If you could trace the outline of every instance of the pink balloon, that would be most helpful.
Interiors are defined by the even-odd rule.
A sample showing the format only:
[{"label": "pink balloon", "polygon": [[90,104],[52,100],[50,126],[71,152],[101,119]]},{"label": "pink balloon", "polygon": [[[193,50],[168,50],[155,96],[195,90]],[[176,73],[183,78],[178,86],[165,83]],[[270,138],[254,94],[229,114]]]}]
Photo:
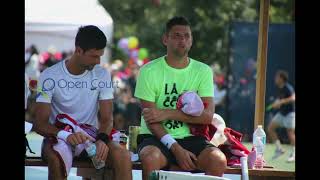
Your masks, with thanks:
[{"label": "pink balloon", "polygon": [[62,54],[59,52],[58,52],[54,54],[54,58],[57,60],[61,60],[62,58]]}]

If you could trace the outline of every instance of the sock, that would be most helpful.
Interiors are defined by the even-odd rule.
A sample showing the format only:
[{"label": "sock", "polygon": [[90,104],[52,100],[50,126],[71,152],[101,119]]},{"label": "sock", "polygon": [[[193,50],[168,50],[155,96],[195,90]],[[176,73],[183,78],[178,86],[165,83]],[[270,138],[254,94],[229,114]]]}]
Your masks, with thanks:
[{"label": "sock", "polygon": [[277,149],[281,149],[281,144],[280,140],[276,140],[275,142]]}]

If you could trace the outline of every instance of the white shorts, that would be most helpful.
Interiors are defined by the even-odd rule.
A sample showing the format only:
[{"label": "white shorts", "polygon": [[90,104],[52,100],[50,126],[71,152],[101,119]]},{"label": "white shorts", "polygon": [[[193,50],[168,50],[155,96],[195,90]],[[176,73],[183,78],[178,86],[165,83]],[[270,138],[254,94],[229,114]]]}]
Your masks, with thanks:
[{"label": "white shorts", "polygon": [[274,117],[272,120],[274,122],[280,125],[280,127],[283,127],[289,129],[295,129],[295,112],[288,113],[288,114],[284,116],[285,115],[282,115],[279,111]]}]

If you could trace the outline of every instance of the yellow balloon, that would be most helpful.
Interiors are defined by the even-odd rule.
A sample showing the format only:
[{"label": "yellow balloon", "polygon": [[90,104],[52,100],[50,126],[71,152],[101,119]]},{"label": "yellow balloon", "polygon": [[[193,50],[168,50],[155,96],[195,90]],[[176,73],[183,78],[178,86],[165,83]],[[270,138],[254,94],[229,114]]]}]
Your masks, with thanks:
[{"label": "yellow balloon", "polygon": [[137,38],[134,36],[130,37],[129,36],[128,43],[128,48],[131,49],[136,48],[137,47],[139,43],[138,38]]}]

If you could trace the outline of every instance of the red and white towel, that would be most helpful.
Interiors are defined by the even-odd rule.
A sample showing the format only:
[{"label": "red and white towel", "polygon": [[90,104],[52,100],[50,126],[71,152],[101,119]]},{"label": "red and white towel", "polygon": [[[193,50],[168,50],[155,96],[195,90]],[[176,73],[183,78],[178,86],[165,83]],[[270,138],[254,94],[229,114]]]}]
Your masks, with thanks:
[{"label": "red and white towel", "polygon": [[[204,136],[207,140],[212,142],[226,155],[227,161],[228,166],[240,165],[240,158],[244,156],[249,156],[248,162],[249,160],[250,164],[254,159],[254,154],[249,151],[241,142],[242,138],[242,134],[230,128],[227,128],[223,119],[218,114],[214,114],[213,119],[213,124],[189,124],[191,133],[196,136]],[[186,114],[194,116],[200,116],[205,108],[207,108],[207,104],[204,104],[201,99],[196,92],[188,91],[180,95],[177,102],[176,108],[182,111]]]},{"label": "red and white towel", "polygon": [[[53,149],[57,152],[59,156],[58,156],[63,163],[62,163],[65,168],[65,174],[67,177],[69,173],[72,166],[73,158],[80,155],[80,154],[84,149],[85,148],[84,144],[81,144],[74,146],[63,140],[58,138],[56,138],[56,142],[53,146]],[[72,118],[66,114],[58,114],[56,117],[56,121],[54,125],[58,128],[72,133],[80,132],[92,138],[92,141],[95,141],[98,129],[88,124],[79,124]],[[109,136],[110,141],[111,140],[115,140],[113,138],[116,134],[120,132],[114,129],[112,129],[112,131]]]}]

